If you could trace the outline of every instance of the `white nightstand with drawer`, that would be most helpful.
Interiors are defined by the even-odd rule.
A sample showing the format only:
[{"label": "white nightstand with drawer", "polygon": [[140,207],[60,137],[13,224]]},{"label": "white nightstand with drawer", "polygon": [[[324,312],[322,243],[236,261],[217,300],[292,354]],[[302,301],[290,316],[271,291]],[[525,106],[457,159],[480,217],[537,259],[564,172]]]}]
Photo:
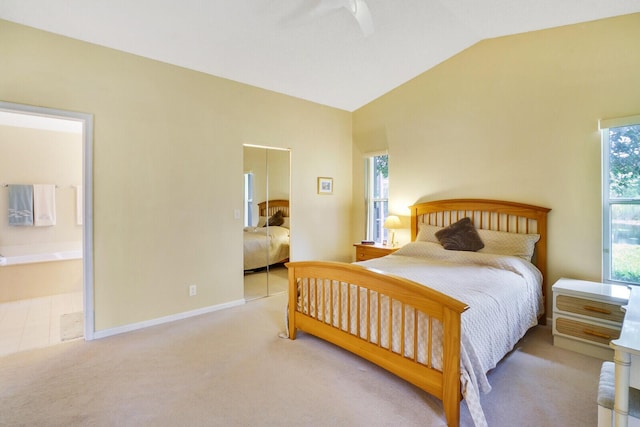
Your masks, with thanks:
[{"label": "white nightstand with drawer", "polygon": [[612,360],[613,352],[609,345],[610,341],[619,337],[621,326],[624,316],[621,306],[626,305],[629,297],[629,289],[625,286],[562,278],[553,285],[553,337],[554,345],[602,359]]}]

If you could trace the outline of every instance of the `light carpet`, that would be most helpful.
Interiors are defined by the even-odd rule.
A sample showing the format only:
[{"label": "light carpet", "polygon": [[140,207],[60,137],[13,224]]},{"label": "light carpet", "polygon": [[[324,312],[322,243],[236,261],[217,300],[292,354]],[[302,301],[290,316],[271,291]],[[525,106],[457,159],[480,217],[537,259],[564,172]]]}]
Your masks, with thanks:
[{"label": "light carpet", "polygon": [[[283,330],[286,298],[283,294],[221,311],[90,342],[75,340],[47,348],[0,357],[0,425],[83,426],[444,426],[445,418],[439,401],[408,383],[361,359],[319,339],[300,333],[295,341],[279,338],[277,334]],[[596,426],[596,383],[602,361],[551,346],[550,327],[533,328],[489,376],[493,391],[480,397],[490,426]],[[461,405],[462,426],[470,425],[470,416],[463,401]]]}]

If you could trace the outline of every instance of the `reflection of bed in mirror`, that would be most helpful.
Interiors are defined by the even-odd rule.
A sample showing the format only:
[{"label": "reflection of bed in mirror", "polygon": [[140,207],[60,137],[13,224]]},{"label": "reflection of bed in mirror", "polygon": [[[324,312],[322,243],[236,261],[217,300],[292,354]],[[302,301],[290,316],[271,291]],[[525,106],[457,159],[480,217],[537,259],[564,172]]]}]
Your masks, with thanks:
[{"label": "reflection of bed in mirror", "polygon": [[289,259],[289,200],[269,200],[258,204],[259,210],[259,221],[257,226],[244,227],[244,270],[247,271],[260,269],[268,266],[285,262]]}]

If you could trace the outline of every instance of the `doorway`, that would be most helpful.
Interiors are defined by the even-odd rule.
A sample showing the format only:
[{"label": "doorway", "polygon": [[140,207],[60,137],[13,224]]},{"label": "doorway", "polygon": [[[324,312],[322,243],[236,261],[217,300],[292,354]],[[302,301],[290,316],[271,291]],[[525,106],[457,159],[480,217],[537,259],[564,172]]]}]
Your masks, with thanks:
[{"label": "doorway", "polygon": [[[13,153],[12,158],[19,166],[4,165],[0,183],[0,216],[7,216],[10,197],[21,186],[34,188],[37,203],[39,187],[49,187],[49,222],[37,223],[43,216],[35,215],[33,224],[22,227],[10,226],[5,219],[0,244],[0,291],[0,335],[5,346],[0,347],[0,354],[6,354],[80,338],[93,340],[94,324],[93,286],[92,195],[92,155],[93,117],[87,114],[4,102],[0,102],[0,129],[5,134],[0,140],[4,154]],[[23,286],[10,286],[17,280],[24,280]],[[47,318],[49,332],[45,334]]]}]

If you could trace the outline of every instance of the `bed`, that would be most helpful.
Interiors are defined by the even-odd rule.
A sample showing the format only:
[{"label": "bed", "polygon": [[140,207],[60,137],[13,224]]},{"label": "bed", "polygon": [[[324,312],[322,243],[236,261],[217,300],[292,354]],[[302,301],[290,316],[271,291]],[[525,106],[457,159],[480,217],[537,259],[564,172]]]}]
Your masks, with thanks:
[{"label": "bed", "polygon": [[[258,204],[259,212],[259,219],[258,226],[244,227],[244,271],[250,271],[260,269],[275,264],[286,262],[289,258],[290,235],[289,230],[289,200],[269,200]],[[277,216],[282,216],[282,221],[272,221],[267,228],[264,225],[270,222],[271,219],[275,220]]]},{"label": "bed", "polygon": [[[464,397],[476,426],[487,425],[479,400],[479,393],[491,390],[485,376],[513,347],[529,328],[544,321],[547,231],[547,208],[511,202],[480,199],[457,199],[420,203],[411,207],[411,242],[391,255],[358,263],[304,261],[287,263],[289,279],[287,335],[295,340],[297,331],[302,331],[333,343],[376,364],[413,384],[441,400],[448,425],[457,426],[460,421],[460,401]],[[435,235],[439,230],[449,230],[467,221],[486,246],[477,252],[445,249]],[[460,288],[464,286],[472,286],[466,295]]]}]

